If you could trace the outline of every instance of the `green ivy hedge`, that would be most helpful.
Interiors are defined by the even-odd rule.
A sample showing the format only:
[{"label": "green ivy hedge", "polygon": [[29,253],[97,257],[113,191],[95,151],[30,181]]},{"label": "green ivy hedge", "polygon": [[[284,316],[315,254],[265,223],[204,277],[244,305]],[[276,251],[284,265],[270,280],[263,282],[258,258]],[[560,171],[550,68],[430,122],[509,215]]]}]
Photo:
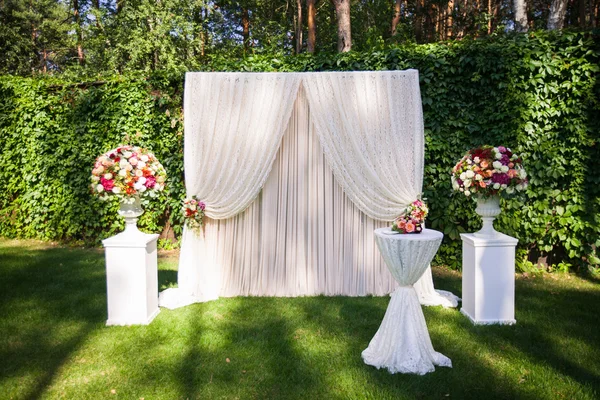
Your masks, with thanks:
[{"label": "green ivy hedge", "polygon": [[[471,147],[483,144],[505,145],[522,155],[531,183],[523,198],[505,200],[495,228],[519,238],[519,265],[546,257],[548,262],[562,267],[599,264],[595,249],[600,243],[600,153],[597,142],[600,135],[600,48],[598,37],[588,33],[536,33],[525,35],[490,37],[486,39],[391,48],[381,52],[305,55],[289,57],[257,56],[239,60],[213,58],[208,65],[214,71],[290,71],[419,69],[426,133],[426,160],[424,190],[431,211],[427,225],[446,234],[437,262],[460,268],[460,233],[479,229],[480,221],[474,212],[475,202],[452,192],[449,176],[453,164]],[[102,202],[91,196],[88,187],[90,170],[96,156],[126,141],[150,148],[163,163],[171,180],[163,199],[147,205],[139,226],[176,240],[181,232],[180,201],[184,198],[183,173],[182,74],[164,72],[150,76],[108,76],[98,82],[79,83],[57,79],[0,77],[0,236],[83,242],[92,244],[122,229],[123,223],[116,215],[117,204]]]}]

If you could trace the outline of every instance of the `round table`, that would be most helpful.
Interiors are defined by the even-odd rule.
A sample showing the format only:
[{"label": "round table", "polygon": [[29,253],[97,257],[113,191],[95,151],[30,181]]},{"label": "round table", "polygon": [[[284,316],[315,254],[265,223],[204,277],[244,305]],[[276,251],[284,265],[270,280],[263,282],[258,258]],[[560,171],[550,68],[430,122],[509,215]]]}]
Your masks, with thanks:
[{"label": "round table", "polygon": [[389,227],[375,230],[375,241],[392,275],[400,285],[391,295],[391,299],[381,325],[366,350],[361,353],[365,363],[380,368],[386,368],[392,373],[412,373],[422,375],[435,370],[434,365],[451,367],[451,360],[433,349],[425,320],[414,285],[422,275],[435,255],[442,241],[443,233],[425,228],[421,234],[393,234]]}]

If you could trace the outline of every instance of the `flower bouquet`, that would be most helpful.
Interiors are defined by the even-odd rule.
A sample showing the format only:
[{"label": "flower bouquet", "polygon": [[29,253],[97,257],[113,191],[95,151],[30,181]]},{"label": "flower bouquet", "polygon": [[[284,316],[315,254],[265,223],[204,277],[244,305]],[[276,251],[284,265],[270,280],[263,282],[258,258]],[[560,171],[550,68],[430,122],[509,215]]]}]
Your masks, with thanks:
[{"label": "flower bouquet", "polygon": [[422,200],[416,200],[409,205],[400,216],[396,218],[391,227],[392,231],[404,234],[417,233],[422,233],[424,220],[428,213],[428,208]]},{"label": "flower bouquet", "polygon": [[475,195],[490,197],[502,193],[511,194],[517,191],[522,191],[528,186],[527,175],[523,167],[521,158],[509,149],[503,146],[494,147],[487,145],[469,150],[465,156],[454,166],[451,178],[453,189],[462,193],[466,196]]},{"label": "flower bouquet", "polygon": [[184,200],[182,209],[185,222],[187,226],[198,234],[203,224],[204,212],[206,206],[204,202],[197,200],[196,196],[192,196],[192,198]]},{"label": "flower bouquet", "polygon": [[164,190],[166,177],[166,173],[163,167],[153,154],[143,148],[126,145],[116,148],[98,157],[92,171],[92,192],[104,200],[114,196],[122,202],[127,202],[136,196],[143,197],[156,197],[160,191]]}]

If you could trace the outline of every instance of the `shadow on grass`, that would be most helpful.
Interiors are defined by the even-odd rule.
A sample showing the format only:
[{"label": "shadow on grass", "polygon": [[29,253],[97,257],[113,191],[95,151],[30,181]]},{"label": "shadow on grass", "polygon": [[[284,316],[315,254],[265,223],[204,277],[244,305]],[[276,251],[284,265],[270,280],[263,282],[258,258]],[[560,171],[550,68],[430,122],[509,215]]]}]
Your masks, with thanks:
[{"label": "shadow on grass", "polygon": [[3,310],[0,320],[2,331],[0,339],[0,359],[5,360],[0,367],[2,381],[8,380],[20,382],[13,388],[19,392],[17,397],[32,399],[41,397],[57,372],[73,352],[82,345],[90,331],[103,324],[106,316],[105,278],[103,256],[88,252],[66,249],[31,250],[19,247],[2,249],[3,275],[0,281],[0,300]]},{"label": "shadow on grass", "polygon": [[[600,394],[600,330],[600,316],[595,308],[600,302],[600,291],[559,287],[558,284],[545,282],[544,287],[528,282],[517,282],[516,314],[517,322],[520,328],[516,340],[505,338],[530,357],[547,364],[583,385],[590,384]],[[524,336],[531,340],[523,340]]]},{"label": "shadow on grass", "polygon": [[[310,393],[327,393],[327,388],[320,376],[320,371],[314,368],[306,358],[297,342],[300,323],[293,305],[287,303],[293,299],[262,298],[237,298],[222,300],[230,305],[222,310],[218,308],[210,313],[191,313],[188,322],[192,327],[188,341],[187,350],[179,366],[182,390],[181,396],[185,398],[210,398],[214,397],[247,398],[310,398]],[[215,320],[220,322],[214,324],[210,322]]]},{"label": "shadow on grass", "polygon": [[162,269],[158,271],[158,285],[159,291],[161,291],[172,287],[176,287],[177,283],[178,272],[174,270],[166,270]]}]

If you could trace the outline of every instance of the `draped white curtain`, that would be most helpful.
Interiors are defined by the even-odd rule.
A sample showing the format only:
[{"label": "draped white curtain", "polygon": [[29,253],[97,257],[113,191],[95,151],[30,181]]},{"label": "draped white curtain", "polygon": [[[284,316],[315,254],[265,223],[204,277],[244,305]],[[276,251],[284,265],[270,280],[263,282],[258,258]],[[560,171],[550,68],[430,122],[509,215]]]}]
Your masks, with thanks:
[{"label": "draped white curtain", "polygon": [[[186,75],[185,112],[185,170],[188,193],[206,202],[208,219],[201,236],[184,229],[179,267],[178,288],[161,292],[160,305],[172,308],[194,302],[214,299],[220,296],[255,295],[291,296],[321,294],[367,295],[389,293],[397,286],[375,247],[373,230],[385,226],[420,193],[422,184],[423,136],[417,71],[394,71],[389,73],[233,74],[196,73]],[[329,91],[347,91],[348,100],[341,95],[321,101],[316,98]],[[336,179],[347,174],[343,189]],[[374,92],[368,92],[367,85],[375,85]],[[302,80],[305,89],[297,90]],[[336,131],[334,123],[343,125]],[[321,145],[329,149],[324,155]],[[393,135],[405,137],[389,139]]]},{"label": "draped white curtain", "polygon": [[321,144],[336,178],[352,201],[369,217],[381,220],[392,220],[400,214],[408,204],[415,200],[422,190],[424,145],[422,109],[417,70],[404,71],[308,73],[303,81]]},{"label": "draped white curtain", "polygon": [[300,75],[279,73],[270,74],[252,73],[241,74],[221,73],[187,73],[186,77],[184,97],[185,128],[184,151],[185,182],[188,194],[195,195],[206,203],[206,215],[212,218],[221,219],[229,218],[245,210],[258,194],[267,177],[297,96]]}]

